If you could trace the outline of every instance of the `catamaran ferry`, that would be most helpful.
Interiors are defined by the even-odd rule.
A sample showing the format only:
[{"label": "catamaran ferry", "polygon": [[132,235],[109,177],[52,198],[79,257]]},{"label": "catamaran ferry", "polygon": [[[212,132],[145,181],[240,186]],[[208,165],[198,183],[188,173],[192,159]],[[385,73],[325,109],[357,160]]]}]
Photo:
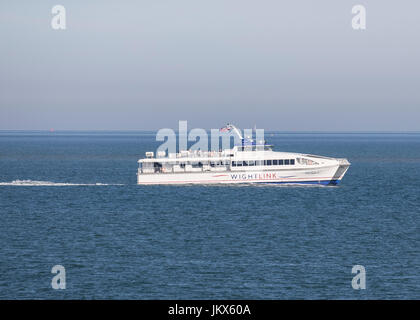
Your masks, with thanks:
[{"label": "catamaran ferry", "polygon": [[187,150],[174,153],[159,152],[155,158],[153,152],[146,152],[146,158],[138,160],[137,181],[139,185],[164,184],[226,184],[249,183],[280,184],[309,184],[336,185],[340,182],[350,165],[347,159],[333,158],[307,154],[272,151],[272,146],[263,141],[258,143],[251,139],[244,139],[237,128],[232,125],[228,125],[220,130],[227,131],[234,130],[240,139],[241,143],[233,147],[219,152],[195,150]]}]

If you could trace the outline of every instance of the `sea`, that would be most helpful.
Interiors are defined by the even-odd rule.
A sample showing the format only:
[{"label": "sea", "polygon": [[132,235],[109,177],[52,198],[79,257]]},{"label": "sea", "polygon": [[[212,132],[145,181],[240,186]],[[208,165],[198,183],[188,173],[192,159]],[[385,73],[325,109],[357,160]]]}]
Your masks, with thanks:
[{"label": "sea", "polygon": [[[420,133],[348,133],[266,132],[266,138],[277,151],[301,152],[348,159],[352,163],[340,186],[230,185],[136,186],[137,160],[158,147],[155,132],[138,131],[0,131],[0,299],[420,299]],[[62,265],[62,289],[53,289],[55,275],[53,266]]]}]

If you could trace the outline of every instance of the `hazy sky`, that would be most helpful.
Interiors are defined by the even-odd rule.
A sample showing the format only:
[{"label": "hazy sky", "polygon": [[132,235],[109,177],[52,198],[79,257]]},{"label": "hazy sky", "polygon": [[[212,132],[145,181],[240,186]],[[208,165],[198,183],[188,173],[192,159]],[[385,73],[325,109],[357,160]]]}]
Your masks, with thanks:
[{"label": "hazy sky", "polygon": [[[230,121],[243,128],[250,128],[255,124],[261,129],[286,131],[411,130],[420,131],[420,2],[412,0],[393,1],[381,0],[288,0],[161,0],[119,1],[58,0],[50,1],[17,0],[0,2],[0,129],[156,129],[165,127],[176,128],[179,120],[189,120],[189,127],[217,128]],[[352,5],[364,4],[367,11],[367,30],[357,32],[351,28]],[[51,29],[51,8],[58,3],[66,8],[67,30]]]}]

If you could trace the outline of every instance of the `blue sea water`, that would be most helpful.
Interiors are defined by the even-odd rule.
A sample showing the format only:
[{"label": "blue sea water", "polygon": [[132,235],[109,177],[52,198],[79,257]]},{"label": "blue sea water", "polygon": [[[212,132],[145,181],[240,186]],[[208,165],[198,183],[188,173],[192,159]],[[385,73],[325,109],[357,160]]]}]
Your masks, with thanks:
[{"label": "blue sea water", "polygon": [[[300,152],[348,158],[352,165],[340,185],[332,187],[296,186],[136,186],[136,162],[146,151],[155,150],[158,144],[153,132],[22,132],[2,131],[0,139],[0,299],[322,299],[420,299],[419,223],[420,219],[420,134],[404,134],[270,133],[265,136],[279,150]],[[51,268],[59,263],[66,269],[66,290],[51,289]],[[353,265],[363,265],[366,270],[366,290],[354,290],[351,285]]]}]

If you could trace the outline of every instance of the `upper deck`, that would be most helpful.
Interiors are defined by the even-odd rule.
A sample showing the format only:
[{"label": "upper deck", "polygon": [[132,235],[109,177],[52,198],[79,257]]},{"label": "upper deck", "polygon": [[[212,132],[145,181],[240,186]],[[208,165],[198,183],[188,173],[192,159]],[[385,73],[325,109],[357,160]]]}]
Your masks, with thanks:
[{"label": "upper deck", "polygon": [[320,157],[316,160],[311,156],[297,153],[283,152],[274,152],[269,144],[253,144],[236,146],[232,149],[228,149],[221,151],[212,151],[190,150],[182,151],[178,153],[169,153],[167,157],[165,152],[159,153],[155,159],[153,152],[146,153],[147,158],[139,160],[139,174],[162,173],[202,172],[211,171],[277,170],[283,169],[315,167],[325,163],[325,161],[336,160],[332,158]]}]

